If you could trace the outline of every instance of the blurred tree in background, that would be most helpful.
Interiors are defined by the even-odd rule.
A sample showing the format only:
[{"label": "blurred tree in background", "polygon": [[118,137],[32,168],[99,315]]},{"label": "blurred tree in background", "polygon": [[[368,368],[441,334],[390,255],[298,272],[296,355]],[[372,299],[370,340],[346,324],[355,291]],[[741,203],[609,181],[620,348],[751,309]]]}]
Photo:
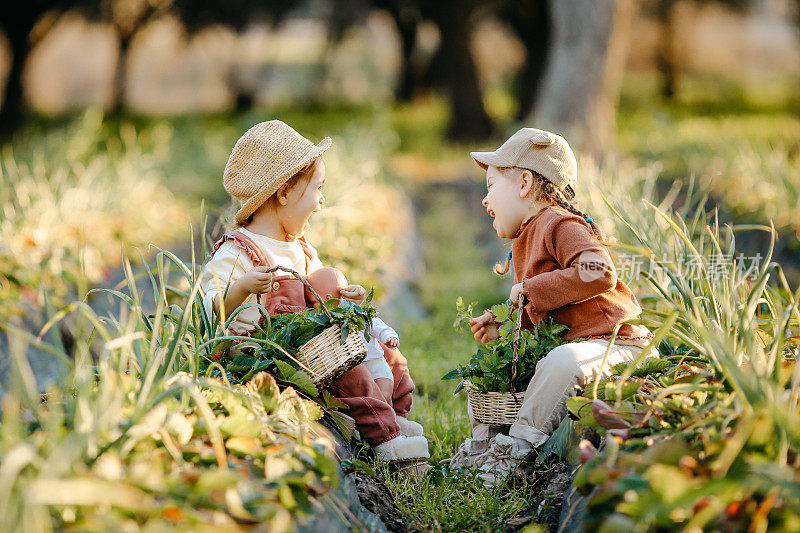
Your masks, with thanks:
[{"label": "blurred tree in background", "polygon": [[[662,25],[662,29],[659,41],[658,58],[657,64],[662,78],[662,96],[667,99],[672,99],[677,95],[679,71],[677,63],[675,46],[676,32],[676,22],[675,8],[679,0],[649,0],[644,3],[645,9],[649,10]],[[743,11],[749,6],[748,0],[691,0],[699,4],[715,2],[736,10]]]},{"label": "blurred tree in background", "polygon": [[[350,0],[316,5],[312,8],[306,2],[294,2],[227,0],[163,0],[156,2],[141,0],[85,0],[80,3],[36,0],[4,15],[2,25],[11,46],[12,66],[7,82],[6,97],[0,112],[0,130],[6,134],[15,130],[21,123],[25,106],[21,75],[27,55],[37,40],[41,39],[60,14],[68,10],[77,10],[90,19],[110,23],[117,35],[120,51],[115,77],[113,110],[121,111],[124,99],[126,58],[133,36],[150,21],[167,14],[175,15],[181,20],[190,34],[210,25],[223,24],[238,31],[261,17],[278,24],[287,14],[301,10],[316,10],[328,27],[329,47],[340,41],[348,27],[360,23],[371,9],[383,9],[394,18],[400,38],[402,54],[396,96],[399,101],[406,101],[423,91],[439,88],[446,96],[452,112],[447,134],[450,139],[466,141],[484,139],[494,133],[493,125],[485,109],[470,41],[479,17],[495,16],[513,29],[526,51],[526,60],[515,86],[519,107],[518,118],[529,116],[536,104],[551,49],[552,25],[550,17],[550,3],[546,0],[445,0],[438,2],[424,2],[416,0]],[[426,61],[415,51],[419,27],[425,20],[434,23],[440,32],[440,44],[433,57]],[[235,94],[238,110],[252,106],[254,96],[232,79],[230,83]]]},{"label": "blurred tree in background", "polygon": [[[24,98],[22,84],[22,73],[25,59],[32,48],[31,35],[36,23],[41,21],[44,15],[51,12],[68,8],[70,3],[63,1],[32,0],[17,4],[14,9],[4,8],[0,26],[7,38],[12,58],[12,62],[6,86],[4,100],[0,109],[0,135],[9,134],[22,124],[23,116]],[[42,21],[42,25],[47,25],[47,21]]]},{"label": "blurred tree in background", "polygon": [[[124,111],[127,58],[133,37],[152,21],[167,15],[179,18],[190,37],[205,28],[221,24],[238,32],[259,21],[266,21],[274,27],[293,15],[322,21],[326,29],[327,48],[319,72],[323,79],[337,45],[344,40],[348,29],[362,25],[374,10],[383,10],[394,21],[399,42],[399,61],[394,99],[401,103],[435,90],[444,95],[450,110],[446,134],[450,140],[467,141],[483,140],[502,129],[491,123],[472,46],[481,22],[491,19],[499,21],[519,41],[525,57],[508,88],[516,103],[516,120],[539,124],[570,135],[592,152],[601,153],[610,143],[614,129],[614,115],[627,53],[631,22],[640,6],[660,24],[657,65],[662,77],[662,94],[669,99],[678,91],[678,65],[675,49],[675,0],[441,0],[434,2],[415,0],[270,1],[266,0],[81,0],[77,2],[32,0],[4,12],[0,24],[7,37],[13,57],[0,114],[0,135],[12,132],[22,123],[25,105],[21,74],[30,50],[44,37],[62,13],[74,9],[90,19],[113,26],[119,47],[111,110]],[[225,82],[234,98],[236,111],[247,110],[253,105],[258,87],[244,82],[232,67]],[[420,52],[420,33],[423,25],[434,26],[439,33],[438,47],[431,52]],[[722,5],[744,11],[754,0],[716,0]],[[690,0],[702,5],[712,0]]]},{"label": "blurred tree in background", "polygon": [[525,62],[517,79],[515,91],[518,103],[517,120],[521,121],[528,117],[532,112],[541,87],[548,58],[551,49],[552,29],[551,8],[548,0],[522,0],[505,2],[499,9],[499,17],[512,27],[525,48],[526,54]]},{"label": "blurred tree in background", "polygon": [[594,153],[600,153],[610,144],[614,130],[614,114],[621,84],[627,49],[628,33],[637,3],[633,0],[572,0],[553,2],[553,47],[538,99],[528,121],[570,136],[574,143]]}]

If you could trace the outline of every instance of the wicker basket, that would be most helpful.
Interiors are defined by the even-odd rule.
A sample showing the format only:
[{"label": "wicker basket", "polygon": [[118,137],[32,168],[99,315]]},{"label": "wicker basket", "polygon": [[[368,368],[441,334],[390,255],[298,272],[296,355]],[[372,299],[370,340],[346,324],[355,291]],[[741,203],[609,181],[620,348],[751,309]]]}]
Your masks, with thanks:
[{"label": "wicker basket", "polygon": [[341,343],[341,327],[336,323],[300,347],[296,358],[311,371],[312,381],[316,384],[324,388],[328,387],[331,383],[362,362],[366,356],[366,345],[363,337],[355,331],[350,332],[344,343]]},{"label": "wicker basket", "polygon": [[468,403],[472,413],[473,418],[478,422],[495,425],[510,425],[516,422],[518,413],[524,397],[524,392],[515,393],[485,392],[478,391],[472,383],[467,380],[465,387],[467,391]]},{"label": "wicker basket", "polygon": [[525,295],[521,294],[518,304],[517,320],[515,326],[515,335],[513,343],[512,360],[511,392],[480,392],[470,381],[466,380],[464,385],[467,391],[468,403],[473,417],[477,422],[495,425],[509,425],[515,423],[524,397],[524,392],[515,392],[514,387],[514,382],[516,378],[516,366],[518,358],[519,339]]},{"label": "wicker basket", "polygon": [[[364,339],[357,331],[350,331],[343,344],[341,340],[341,328],[339,324],[333,324],[299,348],[296,357],[305,371],[309,373],[314,383],[323,388],[327,388],[331,383],[362,362],[366,356],[367,351]],[[268,269],[264,272],[273,272],[277,270],[281,270],[291,273],[301,281],[317,299],[328,318],[334,321],[322,298],[301,275],[292,269],[277,266]]]}]

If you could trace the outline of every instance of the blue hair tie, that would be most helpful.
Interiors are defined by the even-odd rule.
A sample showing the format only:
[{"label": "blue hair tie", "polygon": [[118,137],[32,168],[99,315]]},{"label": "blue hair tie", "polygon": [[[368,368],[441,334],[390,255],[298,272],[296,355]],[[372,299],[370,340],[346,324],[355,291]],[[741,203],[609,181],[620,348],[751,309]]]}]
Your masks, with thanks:
[{"label": "blue hair tie", "polygon": [[508,252],[507,256],[507,260],[510,261],[512,260],[512,251],[511,248]]},{"label": "blue hair tie", "polygon": [[585,219],[586,222],[590,224],[594,221],[593,220],[592,218],[587,216]]}]

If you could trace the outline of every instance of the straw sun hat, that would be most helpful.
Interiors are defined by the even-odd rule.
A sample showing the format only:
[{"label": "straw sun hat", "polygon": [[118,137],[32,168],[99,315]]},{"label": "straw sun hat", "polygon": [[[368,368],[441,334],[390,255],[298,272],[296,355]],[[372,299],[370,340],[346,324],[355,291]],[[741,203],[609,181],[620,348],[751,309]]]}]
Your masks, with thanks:
[{"label": "straw sun hat", "polygon": [[241,203],[241,207],[235,215],[236,224],[243,224],[257,209],[298,171],[313,160],[323,154],[331,145],[331,137],[326,137],[318,144],[314,144],[282,121],[272,120],[259,123],[251,128],[236,142],[225,168],[223,178],[223,184],[226,191]]}]

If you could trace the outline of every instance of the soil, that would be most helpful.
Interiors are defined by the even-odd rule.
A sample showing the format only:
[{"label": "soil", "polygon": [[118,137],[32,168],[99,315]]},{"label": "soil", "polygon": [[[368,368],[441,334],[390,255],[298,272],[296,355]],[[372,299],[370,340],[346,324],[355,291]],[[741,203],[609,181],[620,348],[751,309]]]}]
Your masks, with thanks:
[{"label": "soil", "polygon": [[378,516],[390,532],[403,532],[407,530],[402,516],[395,506],[394,499],[389,489],[382,480],[374,476],[371,476],[363,472],[357,472],[353,476],[357,489],[358,496],[363,506],[368,510]]},{"label": "soil", "polygon": [[538,496],[532,501],[530,506],[515,517],[508,520],[506,524],[511,530],[519,530],[531,523],[539,524],[551,532],[557,531],[559,526],[559,519],[564,498],[569,490],[574,474],[574,468],[566,463],[557,462],[548,466],[540,468],[533,472],[525,474],[517,474],[528,484],[533,486],[535,492]]}]

